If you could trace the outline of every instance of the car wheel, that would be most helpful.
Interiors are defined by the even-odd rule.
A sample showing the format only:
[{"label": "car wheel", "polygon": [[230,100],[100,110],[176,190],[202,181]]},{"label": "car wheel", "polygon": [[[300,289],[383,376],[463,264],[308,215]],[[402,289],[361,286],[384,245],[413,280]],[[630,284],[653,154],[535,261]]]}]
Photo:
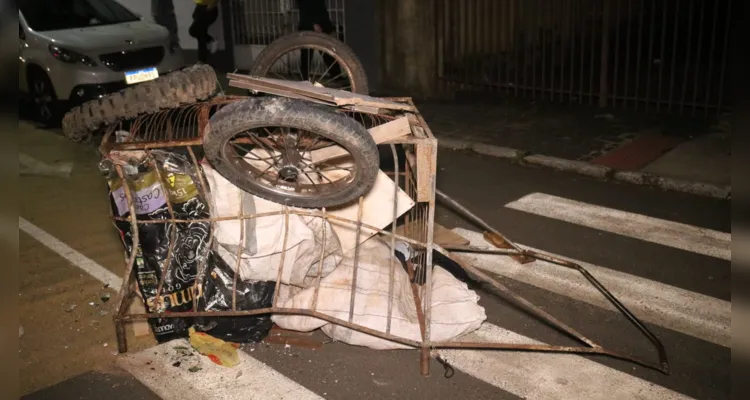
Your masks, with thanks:
[{"label": "car wheel", "polygon": [[34,116],[37,121],[47,126],[52,126],[59,123],[59,107],[53,86],[48,76],[44,73],[40,71],[34,71],[29,78],[29,87],[34,110]]}]

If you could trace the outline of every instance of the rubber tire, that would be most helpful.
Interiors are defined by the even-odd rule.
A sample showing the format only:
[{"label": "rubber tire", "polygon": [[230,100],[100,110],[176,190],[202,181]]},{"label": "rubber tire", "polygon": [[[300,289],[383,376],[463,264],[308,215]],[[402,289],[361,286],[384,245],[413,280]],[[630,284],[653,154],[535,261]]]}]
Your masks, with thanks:
[{"label": "rubber tire", "polygon": [[154,80],[142,83],[85,103],[70,110],[64,117],[62,123],[63,131],[68,138],[77,142],[84,141],[102,126],[111,125],[121,120],[134,118],[140,115],[155,113],[163,109],[176,108],[183,104],[190,104],[210,98],[217,90],[217,79],[215,71],[207,64],[198,64],[162,76]]},{"label": "rubber tire", "polygon": [[[210,131],[204,138],[204,149],[207,159],[214,169],[230,182],[249,193],[274,202],[294,207],[311,208],[334,207],[350,203],[368,192],[373,185],[379,171],[379,155],[377,147],[369,132],[354,119],[321,106],[313,105],[300,100],[269,96],[250,98],[232,103],[219,110],[210,120]],[[340,191],[314,197],[308,196],[291,197],[278,194],[248,178],[247,173],[237,170],[221,156],[224,143],[239,133],[264,126],[290,127],[310,131],[330,139],[343,147],[351,153],[357,168],[353,182]]]},{"label": "rubber tire", "polygon": [[352,93],[369,95],[369,85],[367,76],[361,63],[353,50],[343,42],[327,34],[309,31],[303,31],[290,34],[277,39],[264,48],[253,63],[251,68],[250,75],[255,76],[267,77],[267,71],[279,57],[293,50],[304,48],[311,45],[321,47],[336,57],[340,59],[341,67],[347,71],[352,81]]},{"label": "rubber tire", "polygon": [[[48,75],[40,68],[34,68],[29,70],[27,78],[32,107],[33,109],[33,117],[35,121],[41,124],[46,128],[55,128],[59,127],[62,119],[62,113],[63,109],[57,98],[54,87]],[[41,112],[37,107],[33,99],[34,95],[34,86],[36,81],[43,81],[47,88],[52,99],[48,105],[51,114],[49,118],[45,119],[41,116]]]}]

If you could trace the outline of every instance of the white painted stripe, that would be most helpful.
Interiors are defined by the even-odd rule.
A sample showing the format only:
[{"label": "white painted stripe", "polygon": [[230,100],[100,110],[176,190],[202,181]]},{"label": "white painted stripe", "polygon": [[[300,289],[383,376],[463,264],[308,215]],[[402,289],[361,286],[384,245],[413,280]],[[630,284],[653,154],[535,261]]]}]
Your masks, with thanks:
[{"label": "white painted stripe", "polygon": [[19,217],[19,229],[38,241],[68,261],[75,266],[83,270],[101,282],[117,290],[122,284],[122,279],[109,270],[70,247],[50,234],[21,217]]},{"label": "white painted stripe", "polygon": [[[185,339],[162,344],[137,353],[132,353],[122,356],[119,360],[120,365],[165,400],[203,399],[248,400],[290,399],[297,400],[322,399],[320,397],[256,359],[240,351],[241,364],[234,368],[221,367],[201,356],[193,356],[179,368],[171,366],[179,357],[174,346],[191,347]],[[120,288],[122,280],[110,271],[23,218],[19,218],[19,228],[26,233],[56,253],[98,280],[115,288]],[[201,370],[198,374],[187,371],[191,366],[199,366]],[[169,375],[163,372],[170,371]]]},{"label": "white painted stripe", "polygon": [[596,229],[675,248],[731,261],[731,234],[675,222],[622,211],[540,193],[533,193],[509,203],[505,207]]},{"label": "white painted stripe", "polygon": [[[530,399],[558,400],[599,399],[625,400],[636,399],[673,400],[691,398],[684,395],[620,371],[576,355],[546,353],[451,350],[441,350],[440,352],[452,366],[483,381],[523,398]],[[517,343],[541,343],[532,339],[485,322],[480,329],[460,339],[462,341],[475,341]]]},{"label": "white painted stripe", "polygon": [[[158,395],[165,400],[205,399],[240,400],[255,400],[288,399],[296,400],[323,399],[321,397],[244,352],[239,352],[241,363],[233,368],[218,366],[202,355],[184,356],[175,347],[179,346],[192,348],[187,340],[181,339],[161,344],[137,353],[123,355],[118,359],[118,364]],[[190,368],[196,366],[202,369],[197,372],[189,372]],[[180,367],[172,366],[176,361],[180,361]]]},{"label": "white painted stripe", "polygon": [[[731,303],[715,298],[577,260],[555,255],[556,256],[579,264],[585,268],[637,316],[642,320],[677,331],[726,347],[731,347]],[[596,306],[611,310],[616,310],[603,296],[576,271],[544,261],[536,261],[529,264],[521,265],[509,257],[500,255],[461,253],[462,257],[473,261],[473,266],[494,273]],[[474,247],[493,248],[485,241],[480,233],[458,228],[453,231],[469,240]],[[528,249],[543,252],[528,246],[520,246]]]}]

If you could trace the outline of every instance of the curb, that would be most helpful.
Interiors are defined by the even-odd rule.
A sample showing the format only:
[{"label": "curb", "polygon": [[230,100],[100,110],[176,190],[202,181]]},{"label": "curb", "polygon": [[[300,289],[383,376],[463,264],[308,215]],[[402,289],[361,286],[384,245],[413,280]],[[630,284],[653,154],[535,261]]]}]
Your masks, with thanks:
[{"label": "curb", "polygon": [[612,179],[633,184],[657,187],[666,190],[682,192],[702,196],[720,199],[731,199],[731,185],[723,186],[710,183],[691,181],[654,175],[647,173],[635,171],[620,171],[612,168],[583,161],[565,159],[551,156],[531,154],[525,151],[506,147],[479,143],[458,139],[438,139],[438,146],[454,150],[470,150],[479,154],[518,162],[522,164],[537,165],[555,169],[560,171],[571,172],[586,176],[603,179]]}]

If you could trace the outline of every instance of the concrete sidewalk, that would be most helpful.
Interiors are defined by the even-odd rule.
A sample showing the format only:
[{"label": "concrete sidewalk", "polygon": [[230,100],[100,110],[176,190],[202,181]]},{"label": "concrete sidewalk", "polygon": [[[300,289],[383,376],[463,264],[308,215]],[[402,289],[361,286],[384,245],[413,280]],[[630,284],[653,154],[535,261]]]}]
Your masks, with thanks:
[{"label": "concrete sidewalk", "polygon": [[417,105],[442,146],[457,149],[467,149],[485,155],[509,159],[524,164],[539,165],[605,179],[614,179],[636,184],[649,185],[711,197],[726,198],[731,195],[730,170],[730,127],[725,115],[717,122],[706,119],[693,119],[623,112],[618,114],[598,113],[598,109],[575,105],[521,103],[517,101],[510,101],[500,104],[477,103],[473,104],[423,103]]}]

